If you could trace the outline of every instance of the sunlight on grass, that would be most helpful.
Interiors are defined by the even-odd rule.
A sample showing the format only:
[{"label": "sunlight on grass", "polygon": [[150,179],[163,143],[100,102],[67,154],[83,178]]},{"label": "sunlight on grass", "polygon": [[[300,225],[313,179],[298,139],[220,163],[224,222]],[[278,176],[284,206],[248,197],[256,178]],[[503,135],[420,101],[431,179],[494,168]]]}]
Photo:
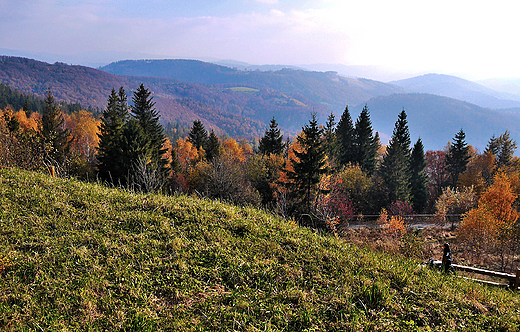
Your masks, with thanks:
[{"label": "sunlight on grass", "polygon": [[260,330],[283,331],[326,330],[490,330],[517,331],[520,323],[520,307],[519,294],[487,287],[426,268],[418,261],[380,253],[351,245],[343,239],[314,233],[266,212],[185,196],[142,195],[72,180],[52,179],[44,175],[12,169],[0,169],[0,329],[4,331],[37,330],[118,330],[131,331]]}]

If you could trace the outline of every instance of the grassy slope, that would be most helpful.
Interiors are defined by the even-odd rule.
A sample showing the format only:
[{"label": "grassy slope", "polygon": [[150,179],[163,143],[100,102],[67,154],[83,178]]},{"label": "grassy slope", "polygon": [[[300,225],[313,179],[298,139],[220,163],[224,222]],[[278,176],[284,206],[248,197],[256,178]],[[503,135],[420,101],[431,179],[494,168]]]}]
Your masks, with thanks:
[{"label": "grassy slope", "polygon": [[0,330],[136,330],[140,331],[189,330],[395,330],[518,330],[520,323],[520,295],[506,291],[492,289],[422,268],[417,262],[368,251],[332,237],[320,236],[260,211],[181,196],[175,197],[130,194],[124,191],[10,169],[0,169],[0,259],[5,266],[0,279]]}]

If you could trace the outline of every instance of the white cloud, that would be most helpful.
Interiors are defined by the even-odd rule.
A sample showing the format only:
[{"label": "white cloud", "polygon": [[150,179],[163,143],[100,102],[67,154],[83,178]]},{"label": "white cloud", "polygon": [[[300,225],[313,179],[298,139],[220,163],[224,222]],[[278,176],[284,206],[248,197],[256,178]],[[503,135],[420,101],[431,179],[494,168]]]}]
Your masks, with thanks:
[{"label": "white cloud", "polygon": [[292,64],[333,62],[355,65],[381,65],[401,71],[435,71],[447,73],[465,73],[466,77],[481,78],[496,76],[520,76],[520,68],[517,64],[520,54],[516,39],[518,6],[504,0],[482,4],[463,0],[459,1],[440,0],[433,2],[399,0],[391,1],[367,0],[363,1],[319,0],[298,3],[298,8],[282,1],[260,0],[255,1],[278,6],[265,13],[245,12],[235,15],[192,17],[146,18],[154,15],[129,17],[114,1],[100,0],[79,1],[75,2],[50,0],[31,1],[27,0],[10,1],[0,0],[0,44],[4,48],[51,52],[61,54],[74,54],[92,51],[109,51],[136,52],[162,55],[235,59],[259,64],[268,63],[283,63]]}]

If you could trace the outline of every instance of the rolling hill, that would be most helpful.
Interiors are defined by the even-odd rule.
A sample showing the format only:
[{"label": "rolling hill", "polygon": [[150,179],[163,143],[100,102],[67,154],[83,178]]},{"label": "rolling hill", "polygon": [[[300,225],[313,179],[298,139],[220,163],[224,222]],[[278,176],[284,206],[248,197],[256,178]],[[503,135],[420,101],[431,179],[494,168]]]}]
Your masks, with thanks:
[{"label": "rolling hill", "polygon": [[[469,103],[454,99],[435,95],[419,93],[411,94],[396,94],[389,96],[382,96],[366,101],[370,111],[374,129],[382,133],[382,138],[388,139],[392,132],[398,113],[404,108],[407,114],[410,131],[413,141],[421,137],[425,148],[436,150],[441,149],[450,141],[461,128],[465,131],[467,142],[482,151],[492,136],[498,136],[508,129],[513,139],[520,143],[520,116],[510,113],[506,113],[483,108]],[[362,107],[356,107],[355,111],[360,112]]]},{"label": "rolling hill", "polygon": [[402,88],[381,82],[365,79],[353,79],[340,76],[335,72],[324,72],[310,71],[287,68],[274,71],[246,71],[195,60],[174,59],[176,60],[131,60],[119,61],[100,68],[100,69],[115,75],[162,77],[206,85],[225,84],[237,84],[259,89],[271,89],[287,94],[302,96],[322,105],[330,111],[338,111],[343,109],[346,104],[361,104],[371,98],[378,96],[404,92]]},{"label": "rolling hill", "polygon": [[401,87],[411,92],[434,94],[460,100],[486,108],[495,109],[502,109],[507,108],[520,107],[520,97],[509,93],[499,92],[479,84],[453,76],[436,74],[428,74],[407,79],[389,82]]},{"label": "rolling hill", "polygon": [[5,331],[174,331],[229,331],[236,330],[269,331],[406,331],[412,330],[451,331],[469,330],[518,331],[520,324],[520,299],[514,292],[487,287],[468,280],[440,273],[413,259],[370,251],[367,247],[358,247],[341,238],[316,233],[263,211],[180,195],[175,196],[145,195],[67,179],[59,179],[15,169],[1,168],[0,174],[0,256],[0,330]]},{"label": "rolling hill", "polygon": [[482,150],[492,135],[499,135],[508,129],[515,140],[520,141],[518,112],[513,108],[496,111],[448,97],[421,93],[407,93],[407,89],[435,90],[439,94],[443,93],[442,82],[453,82],[443,87],[445,93],[469,94],[474,90],[476,96],[491,96],[488,101],[500,96],[468,81],[441,75],[430,75],[401,82],[402,87],[365,79],[351,79],[340,76],[333,72],[317,72],[286,68],[274,71],[244,71],[194,60],[161,60],[119,61],[103,68],[115,74],[91,68],[58,63],[50,64],[29,59],[3,56],[0,60],[0,82],[24,92],[42,96],[49,87],[58,100],[104,109],[110,89],[124,86],[129,95],[142,81],[152,92],[163,124],[177,123],[188,128],[196,118],[202,120],[206,128],[234,137],[251,139],[262,135],[271,118],[275,117],[285,135],[294,135],[309,121],[311,112],[317,112],[319,121],[323,124],[331,111],[339,118],[346,104],[350,105],[354,120],[366,102],[370,110],[374,129],[380,132],[383,142],[391,135],[398,113],[404,107],[408,113],[412,137],[422,137],[426,149],[442,149],[461,127],[467,132],[467,142]]}]

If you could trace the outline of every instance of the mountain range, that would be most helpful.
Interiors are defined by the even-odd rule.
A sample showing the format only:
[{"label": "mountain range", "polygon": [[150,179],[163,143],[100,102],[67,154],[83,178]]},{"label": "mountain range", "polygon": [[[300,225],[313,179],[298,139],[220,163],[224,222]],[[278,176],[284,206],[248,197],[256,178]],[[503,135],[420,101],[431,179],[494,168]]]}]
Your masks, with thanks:
[{"label": "mountain range", "polygon": [[513,92],[499,92],[488,87],[453,76],[430,74],[387,83],[363,78],[345,77],[334,71],[312,71],[288,66],[262,66],[253,68],[231,61],[218,64],[194,60],[128,60],[115,62],[97,69],[60,63],[51,64],[26,58],[0,56],[0,82],[20,91],[42,97],[47,89],[51,89],[57,100],[103,109],[111,89],[124,86],[129,94],[142,82],[151,90],[163,123],[178,123],[188,127],[196,119],[201,119],[206,127],[234,137],[252,138],[262,136],[271,118],[275,118],[286,135],[294,135],[309,121],[311,112],[317,112],[320,123],[324,123],[329,114],[333,113],[338,121],[347,103],[354,121],[364,104],[369,107],[374,129],[379,132],[383,140],[390,137],[398,114],[403,108],[407,111],[412,139],[421,137],[427,149],[442,149],[462,127],[467,134],[467,142],[482,150],[490,138],[509,130],[513,139],[520,141],[520,119],[516,107],[520,108],[520,97]]}]

